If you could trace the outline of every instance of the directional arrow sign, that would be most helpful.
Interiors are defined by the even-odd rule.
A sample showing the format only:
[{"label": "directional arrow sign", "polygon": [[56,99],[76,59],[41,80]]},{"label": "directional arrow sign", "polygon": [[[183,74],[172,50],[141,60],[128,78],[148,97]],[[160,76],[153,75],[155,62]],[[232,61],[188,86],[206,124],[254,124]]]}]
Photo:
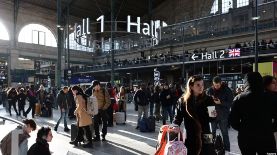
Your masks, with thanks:
[{"label": "directional arrow sign", "polygon": [[197,57],[194,53],[191,57],[191,59],[195,61],[196,58],[198,58],[198,55]]}]

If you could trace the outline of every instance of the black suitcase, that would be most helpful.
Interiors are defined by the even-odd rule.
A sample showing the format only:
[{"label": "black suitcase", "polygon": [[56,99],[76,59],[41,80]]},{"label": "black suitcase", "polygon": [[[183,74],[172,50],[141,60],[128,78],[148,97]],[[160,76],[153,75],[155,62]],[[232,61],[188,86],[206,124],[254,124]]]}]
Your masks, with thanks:
[{"label": "black suitcase", "polygon": [[147,118],[147,123],[149,133],[150,132],[155,132],[155,117],[154,116],[150,116]]},{"label": "black suitcase", "polygon": [[71,141],[75,140],[75,139],[77,136],[78,128],[76,123],[72,123],[71,126],[71,131],[70,129],[71,133]]}]

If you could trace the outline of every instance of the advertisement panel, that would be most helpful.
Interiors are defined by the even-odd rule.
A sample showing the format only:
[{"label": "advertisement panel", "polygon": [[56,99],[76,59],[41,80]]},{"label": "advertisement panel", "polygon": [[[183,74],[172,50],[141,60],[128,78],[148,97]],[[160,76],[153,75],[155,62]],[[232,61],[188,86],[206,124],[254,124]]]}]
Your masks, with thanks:
[{"label": "advertisement panel", "polygon": [[[273,73],[273,62],[265,62],[261,63],[258,63],[258,69],[259,73],[263,76],[267,75],[271,75],[272,77]],[[255,71],[255,66],[253,63],[253,71]]]}]

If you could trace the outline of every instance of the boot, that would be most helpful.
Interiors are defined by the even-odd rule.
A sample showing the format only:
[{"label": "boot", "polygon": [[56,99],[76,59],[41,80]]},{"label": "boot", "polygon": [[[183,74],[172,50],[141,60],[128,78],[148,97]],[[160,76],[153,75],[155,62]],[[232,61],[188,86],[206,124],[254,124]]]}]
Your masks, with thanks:
[{"label": "boot", "polygon": [[76,140],[68,142],[71,144],[75,144],[73,145],[77,147],[78,145],[78,141]]},{"label": "boot", "polygon": [[89,142],[83,145],[81,145],[85,148],[92,148],[93,146],[92,142]]},{"label": "boot", "polygon": [[96,141],[100,141],[100,136],[97,136],[93,138],[93,141],[98,142]]}]

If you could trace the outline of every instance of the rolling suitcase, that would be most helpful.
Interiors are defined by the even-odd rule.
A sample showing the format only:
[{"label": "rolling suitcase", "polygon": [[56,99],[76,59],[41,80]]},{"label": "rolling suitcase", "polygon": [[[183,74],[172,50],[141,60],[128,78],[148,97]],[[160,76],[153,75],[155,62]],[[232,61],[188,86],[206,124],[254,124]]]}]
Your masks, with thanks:
[{"label": "rolling suitcase", "polygon": [[123,112],[116,112],[115,114],[115,118],[116,124],[125,124],[125,113]]},{"label": "rolling suitcase", "polygon": [[148,132],[155,132],[155,117],[153,116],[149,116],[147,119]]},{"label": "rolling suitcase", "polygon": [[71,133],[71,141],[75,140],[75,139],[77,136],[78,128],[76,123],[72,123],[71,126],[71,131],[70,129]]},{"label": "rolling suitcase", "polygon": [[40,103],[36,103],[35,106],[35,115],[40,116],[41,114],[41,104]]}]

